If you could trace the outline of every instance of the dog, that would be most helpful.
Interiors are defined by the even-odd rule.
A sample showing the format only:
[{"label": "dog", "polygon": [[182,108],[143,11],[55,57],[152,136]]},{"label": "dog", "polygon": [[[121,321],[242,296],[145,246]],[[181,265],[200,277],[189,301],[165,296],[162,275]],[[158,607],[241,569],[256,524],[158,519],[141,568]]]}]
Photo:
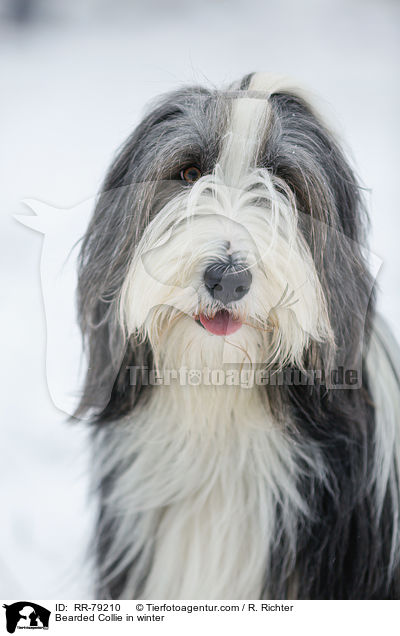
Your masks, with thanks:
[{"label": "dog", "polygon": [[340,147],[303,92],[286,80],[255,72],[222,90],[193,87],[181,88],[158,99],[118,153],[106,177],[80,251],[78,291],[79,317],[88,355],[88,371],[77,416],[88,413],[92,423],[93,478],[100,507],[94,542],[97,598],[113,599],[400,599],[400,524],[399,520],[400,430],[399,354],[395,340],[376,310],[374,279],[370,272],[366,244],[368,220],[360,186]]}]

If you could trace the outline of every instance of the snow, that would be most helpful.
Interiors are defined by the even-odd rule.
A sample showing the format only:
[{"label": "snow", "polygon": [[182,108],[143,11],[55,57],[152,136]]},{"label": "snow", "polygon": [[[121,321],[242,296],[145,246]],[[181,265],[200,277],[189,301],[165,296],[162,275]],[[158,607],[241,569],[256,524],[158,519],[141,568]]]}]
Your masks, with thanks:
[{"label": "snow", "polygon": [[[37,199],[57,208],[72,208],[94,196],[115,150],[139,120],[145,103],[158,94],[186,83],[224,84],[252,70],[270,70],[290,75],[318,96],[319,108],[350,149],[360,176],[367,189],[372,221],[371,249],[384,264],[379,275],[381,309],[400,340],[399,263],[398,233],[400,225],[397,198],[399,167],[399,81],[398,77],[400,6],[389,0],[282,0],[278,3],[255,0],[204,0],[198,4],[182,1],[113,2],[95,1],[48,4],[42,0],[39,13],[30,25],[0,21],[0,74],[3,93],[0,108],[0,164],[2,177],[0,226],[2,294],[1,329],[2,440],[1,485],[2,522],[0,532],[0,595],[5,598],[88,598],[92,596],[85,553],[94,512],[89,494],[87,434],[84,426],[67,422],[67,415],[53,405],[46,378],[46,324],[40,273],[43,236],[15,222],[13,214],[30,214],[23,199]],[[76,339],[72,341],[66,324],[62,324],[60,357],[67,361],[72,345],[76,355]]]}]

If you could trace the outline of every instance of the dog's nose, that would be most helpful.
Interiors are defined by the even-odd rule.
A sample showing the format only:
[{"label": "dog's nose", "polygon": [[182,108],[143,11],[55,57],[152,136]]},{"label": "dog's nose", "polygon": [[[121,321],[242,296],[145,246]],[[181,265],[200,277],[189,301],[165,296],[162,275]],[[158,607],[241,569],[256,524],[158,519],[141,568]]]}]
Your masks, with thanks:
[{"label": "dog's nose", "polygon": [[206,270],[204,274],[205,285],[212,297],[226,304],[239,300],[247,294],[250,288],[252,280],[252,276],[249,270],[242,266],[235,265],[231,264],[227,266],[226,263],[217,262],[210,265]]}]

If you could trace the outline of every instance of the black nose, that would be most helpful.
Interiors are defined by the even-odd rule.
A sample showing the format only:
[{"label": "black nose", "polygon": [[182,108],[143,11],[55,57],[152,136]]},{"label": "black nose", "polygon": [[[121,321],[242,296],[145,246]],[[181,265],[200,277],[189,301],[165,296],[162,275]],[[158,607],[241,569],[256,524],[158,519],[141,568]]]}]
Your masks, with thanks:
[{"label": "black nose", "polygon": [[210,265],[206,270],[204,274],[204,278],[205,284],[211,296],[225,304],[239,300],[247,294],[250,288],[252,280],[252,276],[249,270],[242,266],[231,264],[227,265],[226,263],[217,262]]}]

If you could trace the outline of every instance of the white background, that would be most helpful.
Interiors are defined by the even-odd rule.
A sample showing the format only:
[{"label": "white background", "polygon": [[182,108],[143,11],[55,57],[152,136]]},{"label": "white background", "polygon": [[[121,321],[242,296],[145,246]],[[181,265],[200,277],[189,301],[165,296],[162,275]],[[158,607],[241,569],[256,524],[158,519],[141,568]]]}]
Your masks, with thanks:
[{"label": "white background", "polygon": [[[37,198],[59,208],[69,208],[94,195],[116,149],[137,123],[147,101],[155,95],[188,82],[219,86],[256,69],[290,74],[319,97],[319,108],[345,141],[367,192],[372,222],[371,249],[382,261],[380,307],[400,339],[399,265],[400,261],[399,232],[399,78],[400,6],[396,0],[279,0],[215,0],[77,1],[69,2],[38,0],[36,13],[28,23],[17,23],[10,18],[11,1],[0,4],[0,140],[1,382],[1,451],[0,598],[91,598],[85,553],[91,523],[88,490],[88,463],[84,428],[65,422],[66,416],[52,405],[47,387],[45,368],[46,325],[40,286],[41,235],[16,223],[12,214],[30,213],[20,202],[25,198]],[[61,357],[73,347],[66,333]]]}]

